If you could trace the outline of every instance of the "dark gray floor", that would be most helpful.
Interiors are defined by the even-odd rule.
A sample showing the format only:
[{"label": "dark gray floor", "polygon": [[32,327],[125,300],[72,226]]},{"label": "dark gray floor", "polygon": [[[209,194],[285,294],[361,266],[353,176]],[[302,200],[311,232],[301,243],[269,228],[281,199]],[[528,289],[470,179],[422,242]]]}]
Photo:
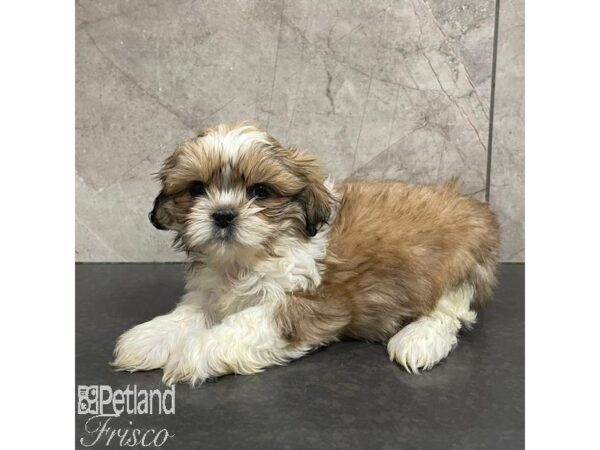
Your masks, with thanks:
[{"label": "dark gray floor", "polygon": [[[174,436],[162,448],[188,449],[257,448],[287,448],[482,449],[516,449],[524,447],[524,265],[502,265],[499,284],[494,302],[479,317],[479,322],[472,331],[463,336],[459,345],[449,358],[431,371],[420,375],[409,375],[388,361],[384,346],[355,342],[337,343],[283,367],[275,367],[255,376],[228,376],[194,389],[184,385],[176,386],[176,415],[123,416],[113,420],[110,425],[133,428],[166,428]],[[171,310],[183,290],[183,266],[176,264],[86,264],[76,266],[76,384],[109,385],[116,389],[136,384],[139,389],[162,388],[160,371],[133,374],[113,372],[108,365],[115,339],[127,328]],[[84,429],[85,415],[75,417],[77,448],[81,437],[91,442]],[[93,448],[107,448],[101,440]]]}]

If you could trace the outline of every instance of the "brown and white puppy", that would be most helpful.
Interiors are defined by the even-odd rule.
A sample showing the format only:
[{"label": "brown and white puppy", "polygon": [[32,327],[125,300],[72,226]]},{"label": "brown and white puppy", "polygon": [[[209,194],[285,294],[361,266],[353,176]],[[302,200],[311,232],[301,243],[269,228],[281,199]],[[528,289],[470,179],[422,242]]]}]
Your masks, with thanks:
[{"label": "brown and white puppy", "polygon": [[129,330],[118,339],[113,366],[130,371],[163,368],[165,382],[201,382],[208,378],[232,373],[249,374],[298,358],[317,347],[347,336],[386,344],[390,357],[411,372],[430,368],[446,357],[456,344],[459,330],[474,323],[477,309],[489,299],[494,284],[499,235],[497,220],[486,204],[460,195],[455,181],[439,186],[411,185],[394,181],[346,182],[336,186],[323,175],[316,159],[294,148],[284,147],[267,133],[252,125],[219,125],[177,148],[160,171],[162,187],[149,218],[157,228],[175,231],[177,245],[188,253],[189,265],[185,295],[173,311]]}]

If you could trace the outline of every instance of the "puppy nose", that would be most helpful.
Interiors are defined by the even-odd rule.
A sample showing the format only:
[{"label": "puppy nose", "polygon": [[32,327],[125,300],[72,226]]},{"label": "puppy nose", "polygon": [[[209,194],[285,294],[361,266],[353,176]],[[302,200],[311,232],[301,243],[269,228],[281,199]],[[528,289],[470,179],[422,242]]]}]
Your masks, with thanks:
[{"label": "puppy nose", "polygon": [[230,209],[219,209],[212,214],[212,217],[218,227],[223,228],[228,227],[238,214],[234,210]]}]

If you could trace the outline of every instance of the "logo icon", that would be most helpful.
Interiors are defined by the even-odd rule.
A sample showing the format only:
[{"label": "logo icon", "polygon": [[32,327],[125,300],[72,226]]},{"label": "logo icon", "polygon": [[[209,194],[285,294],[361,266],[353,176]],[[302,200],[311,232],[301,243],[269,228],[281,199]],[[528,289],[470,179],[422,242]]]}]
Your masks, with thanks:
[{"label": "logo icon", "polygon": [[98,414],[99,400],[99,390],[98,386],[78,385],[78,414]]}]

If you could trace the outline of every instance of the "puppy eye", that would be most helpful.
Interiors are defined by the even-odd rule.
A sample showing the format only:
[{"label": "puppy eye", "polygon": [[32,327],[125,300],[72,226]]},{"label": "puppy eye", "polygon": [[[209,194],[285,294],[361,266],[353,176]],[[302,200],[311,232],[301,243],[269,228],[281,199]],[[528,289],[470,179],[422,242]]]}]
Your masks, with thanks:
[{"label": "puppy eye", "polygon": [[272,193],[271,189],[267,186],[263,184],[256,184],[248,189],[248,195],[250,198],[263,199],[270,197]]},{"label": "puppy eye", "polygon": [[206,189],[205,184],[199,181],[195,181],[189,188],[189,192],[192,196],[196,197],[204,195],[206,193]]}]

